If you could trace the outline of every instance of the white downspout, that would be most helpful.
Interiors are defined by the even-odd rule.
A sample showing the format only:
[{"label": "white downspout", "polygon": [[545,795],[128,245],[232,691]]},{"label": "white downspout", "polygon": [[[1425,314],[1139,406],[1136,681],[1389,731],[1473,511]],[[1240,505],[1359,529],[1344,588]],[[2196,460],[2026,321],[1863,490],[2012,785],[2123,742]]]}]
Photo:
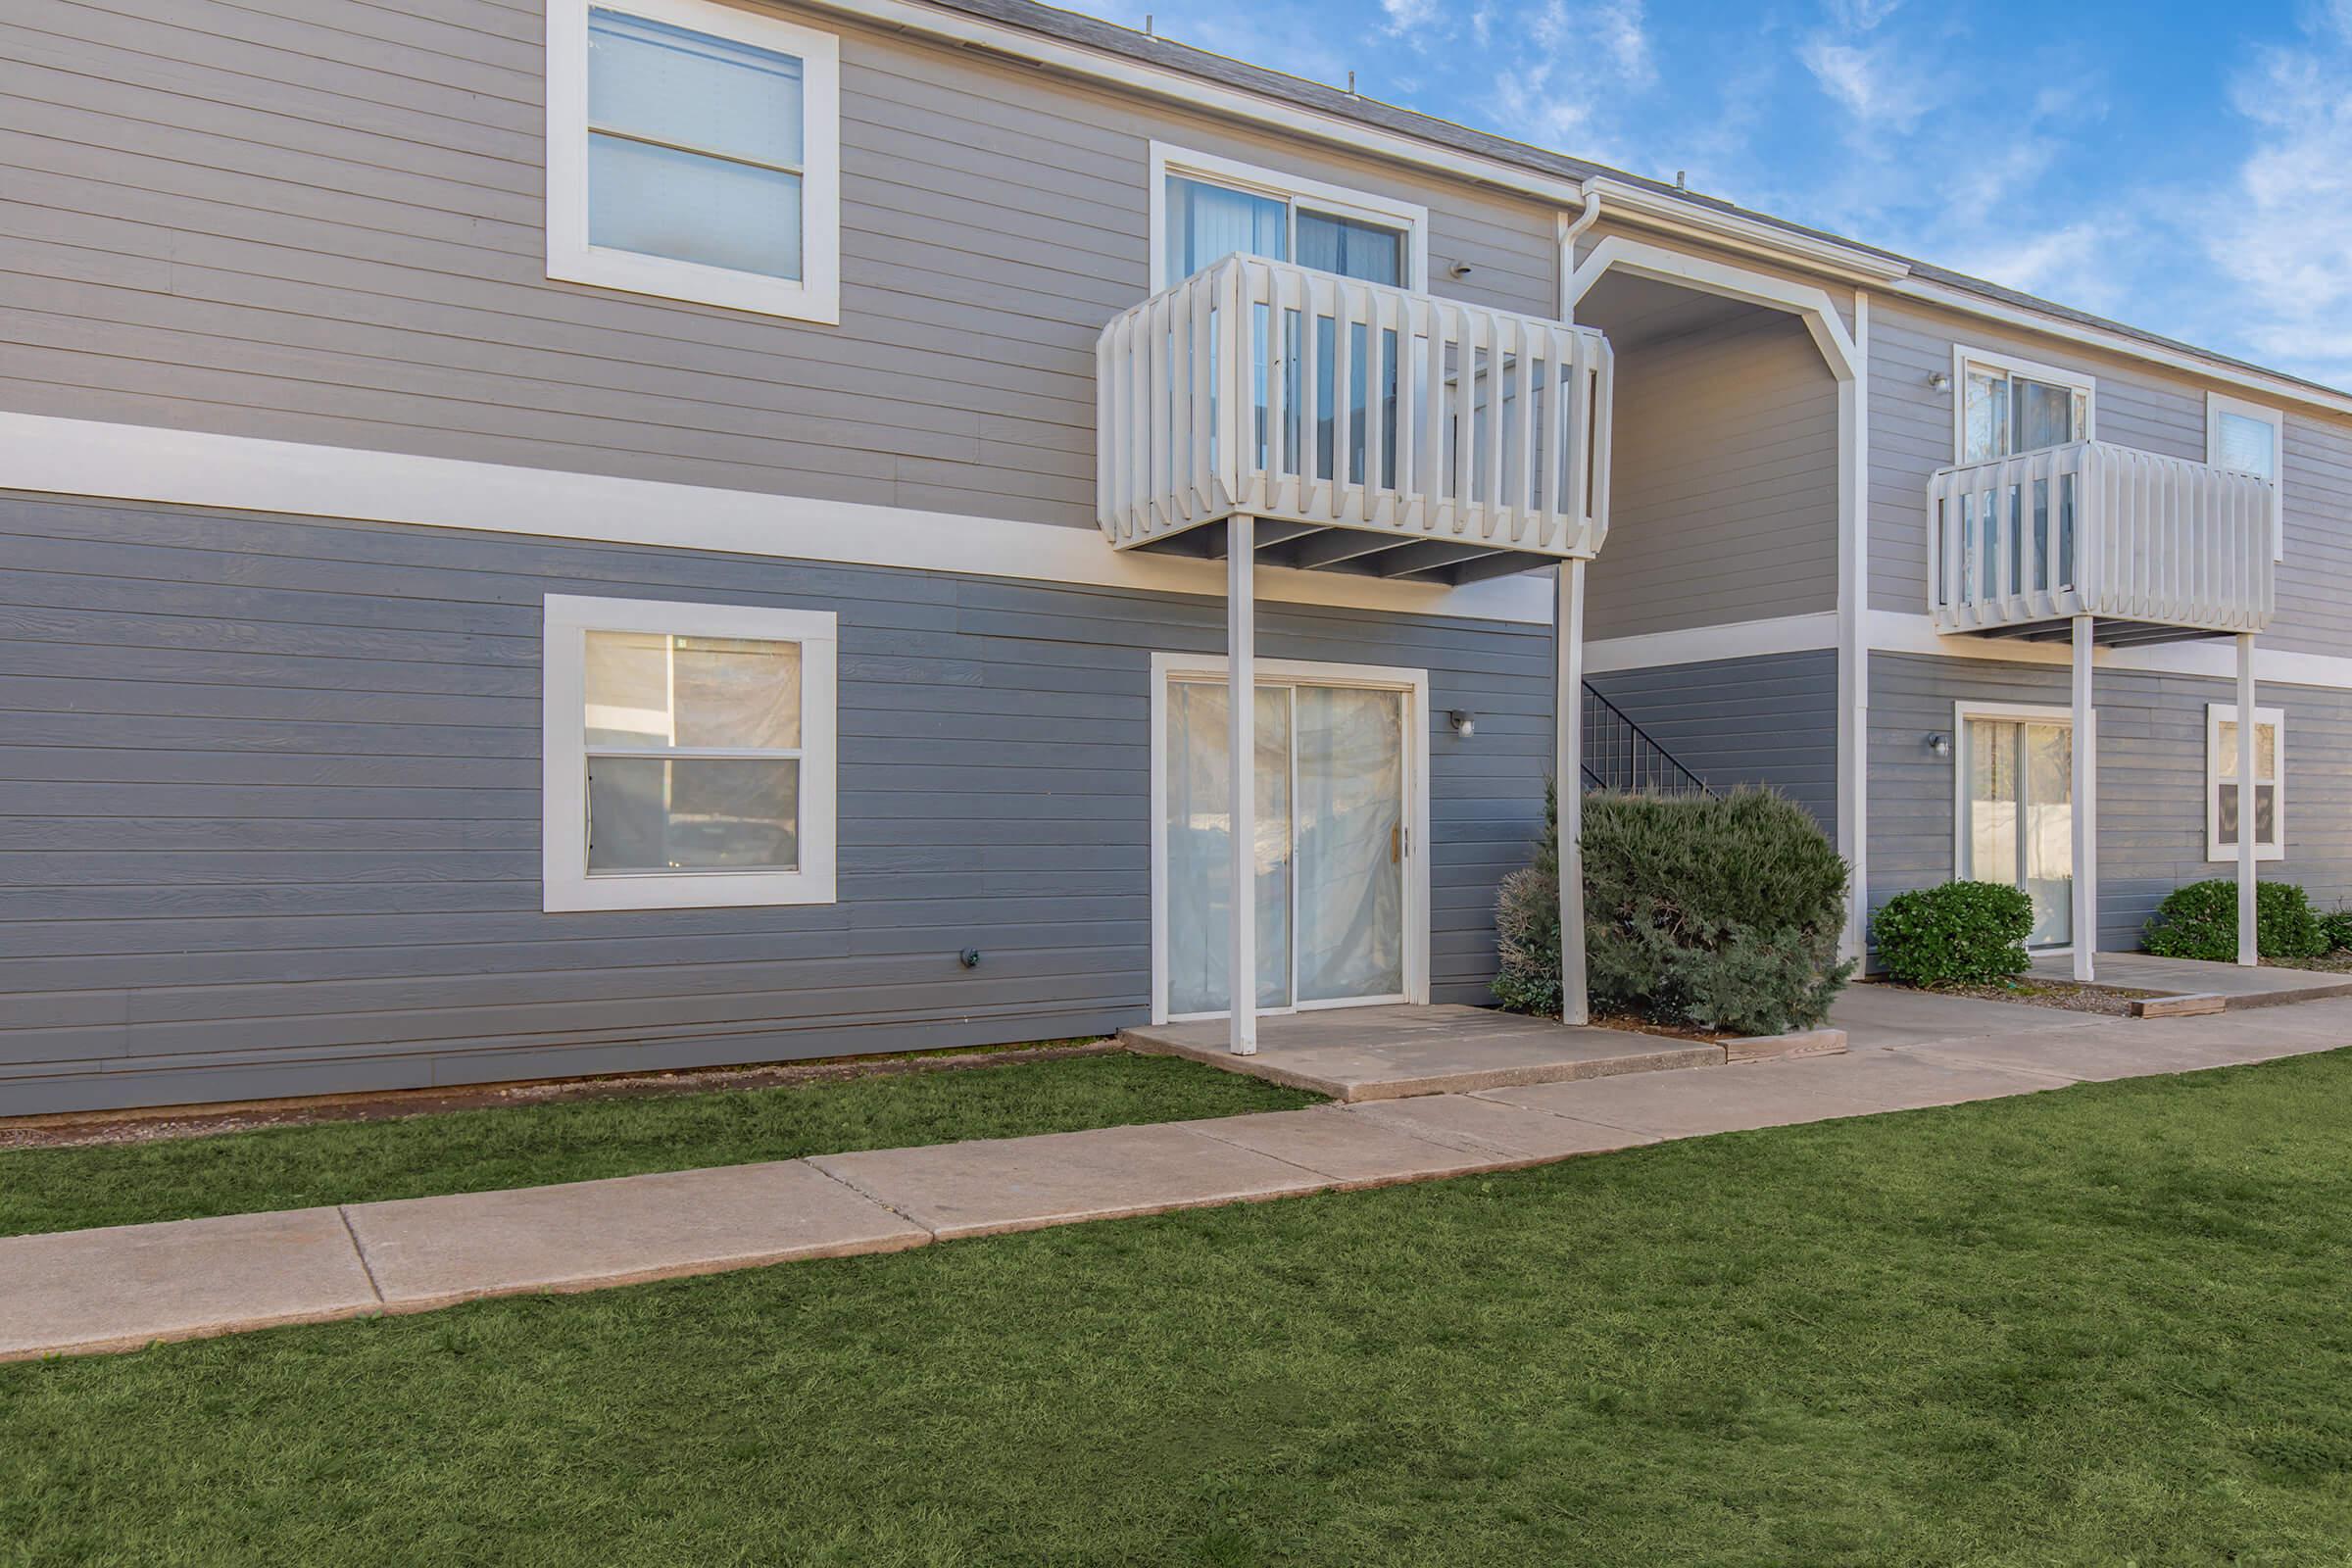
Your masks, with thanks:
[{"label": "white downspout", "polygon": [[1602,209],[1597,176],[1590,176],[1581,184],[1579,216],[1571,221],[1565,215],[1557,215],[1555,226],[1557,231],[1560,256],[1558,303],[1558,318],[1564,323],[1573,323],[1575,301],[1571,295],[1575,266],[1575,242],[1597,221]]}]

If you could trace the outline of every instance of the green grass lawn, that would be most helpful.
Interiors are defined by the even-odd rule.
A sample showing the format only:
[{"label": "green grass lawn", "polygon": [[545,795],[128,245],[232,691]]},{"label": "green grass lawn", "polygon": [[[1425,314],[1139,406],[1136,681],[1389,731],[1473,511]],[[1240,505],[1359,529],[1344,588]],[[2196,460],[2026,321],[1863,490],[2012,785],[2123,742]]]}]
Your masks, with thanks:
[{"label": "green grass lawn", "polygon": [[1120,1564],[2344,1563],[2352,1535],[2352,1052],[2254,1068],[2072,1089],[1992,1103],[1677,1143],[1525,1172],[1051,1231],[578,1297],[534,1298],[0,1370],[0,1561],[142,1563]]},{"label": "green grass lawn", "polygon": [[562,1102],[439,1113],[390,1121],[326,1123],[125,1146],[0,1151],[0,1235],[486,1190],[977,1138],[992,1138],[1297,1107],[1316,1099],[1182,1059],[1120,1054],[822,1082],[776,1088]]}]

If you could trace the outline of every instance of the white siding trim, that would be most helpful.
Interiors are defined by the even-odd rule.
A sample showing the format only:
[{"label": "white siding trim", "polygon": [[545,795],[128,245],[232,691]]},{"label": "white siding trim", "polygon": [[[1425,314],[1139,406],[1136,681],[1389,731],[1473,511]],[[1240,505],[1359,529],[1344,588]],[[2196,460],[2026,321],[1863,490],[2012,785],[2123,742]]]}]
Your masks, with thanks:
[{"label": "white siding trim", "polygon": [[588,13],[597,0],[549,0],[546,28],[546,274],[552,279],[830,324],[840,322],[840,181],[838,40],[835,35],[710,0],[608,0],[612,9],[648,20],[790,55],[803,61],[802,279],[796,280],[592,245],[589,239],[587,146]]},{"label": "white siding trim", "polygon": [[1830,650],[1838,647],[1838,613],[1835,611],[1590,641],[1586,645],[1587,673],[1647,668],[1724,660],[1746,659],[1797,652]]},{"label": "white siding trim", "polygon": [[[1113,551],[1098,529],[185,430],[0,412],[0,487],[59,494],[431,526],[1195,595],[1223,599],[1223,563]],[[1260,591],[1267,601],[1548,625],[1551,615],[1551,573],[1538,571],[1456,588],[1261,566]]]},{"label": "white siding trim", "polygon": [[1171,173],[1292,202],[1294,210],[1299,201],[1316,210],[1408,231],[1403,288],[1427,293],[1429,214],[1426,207],[1220,156],[1199,152],[1154,140],[1150,147],[1149,229],[1151,293],[1157,294],[1178,280],[1166,276],[1166,185]]},{"label": "white siding trim", "polygon": [[1842,383],[1856,379],[1862,368],[1853,341],[1828,293],[1820,287],[1684,253],[1618,234],[1603,238],[1579,264],[1563,253],[1562,266],[1573,264],[1565,293],[1570,311],[1610,270],[1800,316],[1833,372]]},{"label": "white siding trim", "polygon": [[[549,912],[829,904],[835,902],[838,617],[829,612],[549,594],[545,597],[542,659],[543,711],[543,906]],[[799,869],[788,871],[707,871],[590,876],[587,869],[585,765],[585,635],[589,631],[638,631],[794,642],[802,649]]]},{"label": "white siding trim", "polygon": [[[1258,658],[1254,664],[1257,678],[1399,690],[1406,694],[1406,841],[1404,862],[1404,1002],[1425,1005],[1430,998],[1432,901],[1430,866],[1430,733],[1429,679],[1427,669]],[[1225,656],[1154,652],[1151,660],[1150,741],[1151,787],[1152,1014],[1154,1024],[1169,1023],[1167,932],[1169,884],[1166,836],[1166,693],[1171,679],[1179,674],[1222,678],[1229,667]],[[1309,1003],[1302,1009],[1359,1004]]]}]

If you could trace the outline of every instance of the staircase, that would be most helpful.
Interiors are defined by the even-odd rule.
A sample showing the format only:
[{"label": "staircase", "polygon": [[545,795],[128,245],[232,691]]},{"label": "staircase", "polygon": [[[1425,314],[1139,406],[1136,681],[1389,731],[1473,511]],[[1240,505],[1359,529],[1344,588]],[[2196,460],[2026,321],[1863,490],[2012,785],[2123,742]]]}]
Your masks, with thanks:
[{"label": "staircase", "polygon": [[1632,718],[1588,683],[1584,689],[1582,770],[1587,791],[1684,796],[1713,795],[1714,791],[1702,779],[1663,748]]}]

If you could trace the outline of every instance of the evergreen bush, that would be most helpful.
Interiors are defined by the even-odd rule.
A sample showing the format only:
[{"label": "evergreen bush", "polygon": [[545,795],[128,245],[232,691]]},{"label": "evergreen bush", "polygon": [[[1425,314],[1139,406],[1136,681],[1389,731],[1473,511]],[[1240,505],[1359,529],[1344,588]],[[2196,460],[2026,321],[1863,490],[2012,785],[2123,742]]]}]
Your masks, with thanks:
[{"label": "evergreen bush", "polygon": [[1887,901],[1873,920],[1873,934],[1881,960],[1896,981],[1915,986],[1996,984],[2028,969],[2030,961],[2025,943],[2034,925],[2030,896],[2013,885],[1977,881],[1950,881],[1939,886],[1903,893]]},{"label": "evergreen bush", "polygon": [[[2237,959],[2237,888],[2233,879],[2217,878],[2184,885],[2168,894],[2145,928],[2142,944],[2148,953],[2159,956],[2228,962]],[[2256,890],[2257,953],[2262,957],[2300,958],[2321,956],[2329,951],[2330,938],[2300,885],[2263,880]]]},{"label": "evergreen bush", "polygon": [[[1849,871],[1828,839],[1804,809],[1769,791],[1744,790],[1721,797],[1671,798],[1642,795],[1590,794],[1583,802],[1588,985],[1594,1009],[1624,1011],[1657,1022],[1744,1035],[1772,1034],[1818,1026],[1854,966],[1837,957]],[[1558,1016],[1561,1006],[1556,800],[1547,794],[1546,830],[1533,866],[1505,878],[1497,902],[1500,967],[1494,994],[1508,1009]]]},{"label": "evergreen bush", "polygon": [[2328,951],[2331,953],[2352,949],[2352,909],[2340,908],[2319,916],[2322,936],[2328,945]]}]

